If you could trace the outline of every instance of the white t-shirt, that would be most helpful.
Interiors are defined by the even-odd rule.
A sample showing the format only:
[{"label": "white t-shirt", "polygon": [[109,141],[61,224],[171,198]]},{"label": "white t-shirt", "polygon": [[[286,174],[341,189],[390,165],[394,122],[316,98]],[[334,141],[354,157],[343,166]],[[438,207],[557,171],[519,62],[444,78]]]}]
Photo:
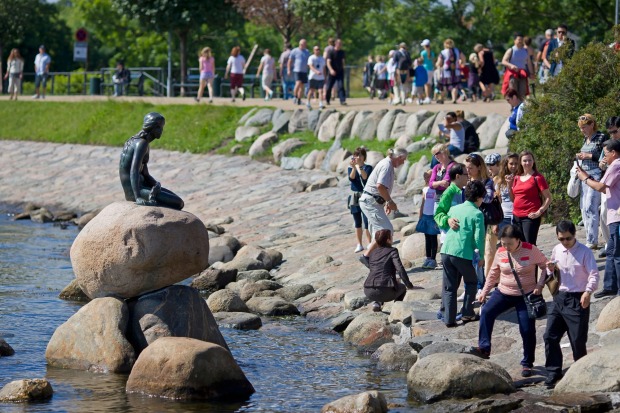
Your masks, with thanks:
[{"label": "white t-shirt", "polygon": [[263,70],[262,75],[264,77],[274,76],[275,72],[275,63],[274,58],[270,56],[265,55],[261,58],[260,62],[263,66]]},{"label": "white t-shirt", "polygon": [[394,74],[396,69],[396,63],[395,63],[393,58],[390,58],[387,63],[387,67],[388,79],[390,79],[390,80],[394,78]]},{"label": "white t-shirt", "polygon": [[240,53],[237,57],[231,56],[228,58],[227,65],[230,65],[231,69],[230,68],[230,73],[237,74],[243,74],[244,72],[245,59],[244,58]]},{"label": "white t-shirt", "polygon": [[365,191],[376,196],[380,195],[376,187],[378,183],[387,188],[389,194],[391,193],[395,177],[394,168],[392,165],[391,158],[386,157],[377,164],[371,173],[364,188]]},{"label": "white t-shirt", "polygon": [[423,212],[422,210],[423,215],[428,215],[433,216],[435,211],[435,201],[436,193],[435,189],[427,187],[423,187],[423,195],[424,201]]},{"label": "white t-shirt", "polygon": [[324,80],[324,75],[325,71],[324,71],[326,64],[325,59],[321,56],[311,55],[308,60],[307,64],[320,72],[320,74],[318,74],[312,70],[309,70],[309,80]]}]

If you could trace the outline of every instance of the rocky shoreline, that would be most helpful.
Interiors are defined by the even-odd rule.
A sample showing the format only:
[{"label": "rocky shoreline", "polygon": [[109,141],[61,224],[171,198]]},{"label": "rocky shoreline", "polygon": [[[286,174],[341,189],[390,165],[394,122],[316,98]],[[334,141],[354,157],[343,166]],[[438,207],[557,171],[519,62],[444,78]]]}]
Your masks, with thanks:
[{"label": "rocky shoreline", "polygon": [[[301,314],[321,328],[344,332],[345,338],[363,352],[372,353],[382,345],[388,346],[374,356],[383,367],[407,370],[410,364],[396,366],[390,360],[402,362],[403,357],[393,355],[407,353],[417,361],[442,352],[462,353],[464,347],[476,344],[478,324],[470,323],[448,331],[435,317],[441,285],[441,272],[417,269],[415,252],[422,252],[422,245],[406,226],[416,221],[416,208],[411,198],[405,198],[406,187],[398,187],[394,196],[404,216],[395,220],[400,247],[410,269],[410,279],[419,288],[410,292],[403,303],[384,306],[384,314],[371,314],[361,291],[366,273],[352,252],[355,245],[351,219],[346,208],[348,181],[335,179],[332,173],[314,170],[290,171],[242,157],[223,157],[151,150],[151,173],[167,187],[173,188],[186,200],[187,210],[206,222],[219,222],[227,233],[253,247],[277,250],[282,254],[282,264],[270,271],[271,281],[284,286],[311,285],[315,292],[293,300]],[[24,142],[2,141],[0,158],[5,166],[0,173],[0,199],[7,204],[37,203],[82,212],[96,210],[122,198],[122,190],[117,177],[118,148]],[[510,396],[493,396],[487,404],[475,401],[460,402],[459,406],[478,404],[478,412],[492,404],[504,412],[509,404],[513,408],[525,408],[534,404],[561,406],[561,397],[555,397],[541,385],[544,360],[544,320],[537,322],[537,360],[534,377],[527,379],[520,378],[519,357],[521,344],[513,313],[508,313],[497,322],[491,361],[509,374],[518,391]],[[620,331],[619,316],[605,309],[611,299],[593,301],[588,349],[593,355],[612,352]],[[613,397],[601,399],[584,396],[575,406],[597,405],[600,412],[611,408]],[[554,242],[553,229],[548,226],[541,230],[540,246],[548,254]],[[587,391],[619,392],[612,386],[596,388],[598,378],[581,374],[592,384]],[[619,377],[620,366],[611,366],[602,374],[608,377]],[[569,348],[564,348],[565,368],[572,364]],[[317,184],[316,191],[305,192],[308,183]],[[598,326],[600,314],[606,318],[605,327]],[[329,180],[337,186],[318,185]],[[439,409],[443,401],[429,407]]]}]

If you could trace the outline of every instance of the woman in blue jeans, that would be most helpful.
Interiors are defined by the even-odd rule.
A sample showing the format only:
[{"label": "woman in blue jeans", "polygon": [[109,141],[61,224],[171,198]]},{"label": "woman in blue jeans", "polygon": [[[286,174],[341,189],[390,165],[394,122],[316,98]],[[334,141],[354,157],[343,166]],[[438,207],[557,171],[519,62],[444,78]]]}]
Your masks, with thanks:
[{"label": "woman in blue jeans", "polygon": [[525,294],[540,294],[544,285],[545,277],[541,276],[537,282],[536,277],[536,269],[537,265],[545,274],[548,260],[540,250],[534,245],[520,240],[522,235],[518,227],[508,224],[500,233],[501,246],[496,254],[484,287],[477,297],[477,301],[484,302],[495,285],[499,283],[498,288],[494,290],[487,302],[481,307],[478,347],[472,349],[472,353],[483,358],[489,358],[491,351],[491,338],[495,321],[500,315],[510,309],[516,309],[520,334],[523,342],[522,377],[530,377],[535,359],[536,335],[535,320],[529,318],[527,307],[512,270],[513,266]]}]

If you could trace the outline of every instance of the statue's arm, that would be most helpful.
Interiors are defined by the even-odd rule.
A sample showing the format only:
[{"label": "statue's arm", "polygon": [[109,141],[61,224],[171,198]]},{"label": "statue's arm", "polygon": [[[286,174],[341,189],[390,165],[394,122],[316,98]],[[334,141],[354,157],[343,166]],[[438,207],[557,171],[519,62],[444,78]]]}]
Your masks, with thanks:
[{"label": "statue's arm", "polygon": [[158,184],[158,181],[149,174],[148,168],[146,163],[145,163],[142,168],[142,177],[143,175],[145,185],[149,187],[152,187]]},{"label": "statue's arm", "polygon": [[[142,163],[146,154],[148,150],[148,142],[144,141],[139,141],[134,148],[132,161],[130,171],[130,180],[133,193],[137,203],[142,198],[140,195],[140,176],[143,175],[146,182],[146,176],[150,176],[146,167],[146,165],[142,166]],[[146,172],[146,175],[143,174]]]}]

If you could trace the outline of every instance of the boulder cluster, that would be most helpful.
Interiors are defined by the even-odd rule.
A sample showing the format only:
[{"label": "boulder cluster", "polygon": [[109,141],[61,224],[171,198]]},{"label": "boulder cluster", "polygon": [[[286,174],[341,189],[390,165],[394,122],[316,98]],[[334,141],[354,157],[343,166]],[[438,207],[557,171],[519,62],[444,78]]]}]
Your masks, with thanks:
[{"label": "boulder cluster", "polygon": [[55,331],[47,346],[46,359],[51,366],[105,373],[129,373],[126,391],[177,399],[246,399],[255,391],[235,361],[205,300],[194,287],[174,284],[200,272],[209,266],[209,230],[199,219],[187,212],[164,208],[138,206],[130,202],[116,202],[103,209],[77,236],[70,253],[77,284],[90,301]]}]

